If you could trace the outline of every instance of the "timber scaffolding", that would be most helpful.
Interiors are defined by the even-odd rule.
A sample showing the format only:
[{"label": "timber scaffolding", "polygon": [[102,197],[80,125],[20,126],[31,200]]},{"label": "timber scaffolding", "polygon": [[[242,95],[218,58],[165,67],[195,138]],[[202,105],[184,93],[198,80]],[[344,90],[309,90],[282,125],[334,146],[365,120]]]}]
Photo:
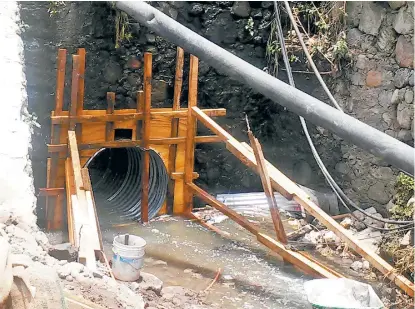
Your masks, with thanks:
[{"label": "timber scaffolding", "polygon": [[[225,109],[201,109],[197,107],[198,58],[190,54],[188,105],[185,109],[180,106],[180,96],[182,85],[184,54],[183,49],[177,47],[176,72],[174,90],[174,100],[172,108],[151,108],[152,57],[151,53],[144,53],[144,74],[143,91],[137,92],[136,109],[115,110],[115,93],[107,92],[107,110],[84,110],[85,49],[80,48],[77,54],[72,56],[72,77],[70,102],[68,111],[63,111],[63,102],[66,59],[66,49],[59,49],[58,60],[55,110],[51,114],[52,127],[51,144],[47,146],[50,154],[47,163],[47,188],[40,190],[41,195],[46,196],[46,216],[48,229],[64,229],[64,207],[66,198],[67,223],[70,242],[79,250],[79,261],[91,268],[95,267],[96,256],[105,261],[102,251],[102,242],[99,223],[88,168],[83,167],[96,152],[103,148],[115,148],[140,147],[144,150],[142,179],[141,220],[144,223],[149,221],[149,149],[156,151],[162,159],[169,175],[168,194],[159,215],[167,212],[193,219],[223,235],[220,230],[203,222],[193,211],[193,198],[198,197],[230,218],[254,235],[258,241],[279,255],[284,261],[289,262],[302,271],[319,278],[338,278],[342,275],[317,261],[306,252],[292,250],[286,244],[286,235],[280,219],[277,206],[272,193],[276,190],[289,200],[293,199],[312,215],[344,241],[346,245],[364,258],[411,297],[414,295],[414,286],[412,282],[400,274],[389,264],[354,238],[352,234],[310,200],[310,196],[264,158],[259,142],[248,129],[251,146],[237,140],[216,123],[211,117],[223,116],[227,113]],[[265,234],[241,215],[232,210],[196,185],[193,181],[199,176],[194,171],[194,152],[196,143],[209,143],[212,142],[223,142],[227,149],[243,163],[259,174],[267,197],[277,237],[277,240]],[[114,140],[114,132],[116,128],[130,129],[133,137],[129,140]],[[196,136],[197,121],[216,134],[207,136]]]}]

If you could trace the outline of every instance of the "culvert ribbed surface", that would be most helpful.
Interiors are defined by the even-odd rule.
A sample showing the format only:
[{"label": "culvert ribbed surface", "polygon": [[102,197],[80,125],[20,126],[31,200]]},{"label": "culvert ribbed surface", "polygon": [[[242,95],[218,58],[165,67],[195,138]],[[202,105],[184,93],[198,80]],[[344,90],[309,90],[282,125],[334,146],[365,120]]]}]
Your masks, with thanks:
[{"label": "culvert ribbed surface", "polygon": [[[111,213],[117,214],[123,219],[141,220],[141,208],[142,186],[141,178],[143,171],[142,167],[144,151],[138,147],[132,147],[130,148],[104,148],[100,150],[91,157],[85,165],[89,170],[96,204],[98,208],[104,207]],[[168,178],[167,171],[161,157],[154,151],[150,150],[149,196],[149,219],[154,218],[161,208],[165,200],[167,192]]]}]

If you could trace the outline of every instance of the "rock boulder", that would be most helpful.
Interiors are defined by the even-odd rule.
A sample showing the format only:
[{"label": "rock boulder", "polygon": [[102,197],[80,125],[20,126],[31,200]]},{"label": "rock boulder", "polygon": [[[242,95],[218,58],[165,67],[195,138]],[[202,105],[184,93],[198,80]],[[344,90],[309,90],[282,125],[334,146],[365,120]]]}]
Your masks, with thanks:
[{"label": "rock boulder", "polygon": [[385,15],[385,11],[379,4],[369,1],[371,2],[363,2],[363,6],[362,13],[360,17],[359,30],[363,32],[374,36],[378,34],[383,19]]},{"label": "rock boulder", "polygon": [[409,8],[401,7],[403,8],[400,8],[399,12],[396,17],[393,26],[396,32],[400,34],[408,34],[414,31],[413,30],[414,19],[411,13]]}]

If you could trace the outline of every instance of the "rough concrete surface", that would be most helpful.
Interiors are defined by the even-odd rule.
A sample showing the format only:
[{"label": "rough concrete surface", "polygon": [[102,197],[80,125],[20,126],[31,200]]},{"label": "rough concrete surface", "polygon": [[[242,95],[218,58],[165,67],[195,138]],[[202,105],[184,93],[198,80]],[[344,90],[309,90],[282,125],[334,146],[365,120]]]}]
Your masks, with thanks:
[{"label": "rough concrete surface", "polygon": [[27,114],[27,104],[26,81],[24,69],[23,44],[20,35],[20,15],[17,1],[0,2],[0,25],[2,30],[0,34],[2,45],[0,52],[0,90],[3,95],[3,101],[0,114],[0,187],[0,220],[5,221],[6,210],[25,222],[32,224],[37,219],[33,213],[36,201],[34,194],[33,181],[31,174],[31,164],[28,157],[28,151],[30,147],[31,129],[33,122]]}]

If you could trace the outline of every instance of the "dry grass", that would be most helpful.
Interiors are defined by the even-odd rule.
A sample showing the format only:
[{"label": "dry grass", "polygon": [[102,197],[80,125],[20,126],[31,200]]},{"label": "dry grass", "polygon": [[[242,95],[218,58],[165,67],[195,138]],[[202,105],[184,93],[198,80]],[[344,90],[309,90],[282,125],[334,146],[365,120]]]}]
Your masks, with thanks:
[{"label": "dry grass", "polygon": [[404,274],[408,274],[410,275],[414,273],[414,253],[415,249],[413,247],[409,246],[408,247],[401,249],[398,250],[394,252],[395,267],[399,273]]}]

